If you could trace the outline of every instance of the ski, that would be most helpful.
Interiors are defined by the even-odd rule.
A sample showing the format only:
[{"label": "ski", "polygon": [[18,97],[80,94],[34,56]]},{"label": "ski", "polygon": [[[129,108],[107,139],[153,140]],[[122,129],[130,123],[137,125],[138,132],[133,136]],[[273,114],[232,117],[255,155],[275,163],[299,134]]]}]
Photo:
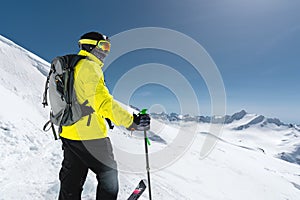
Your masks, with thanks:
[{"label": "ski", "polygon": [[130,196],[127,200],[135,200],[139,199],[139,198],[145,190],[147,186],[146,187],[147,182],[148,181],[144,179],[142,180],[141,180]]}]

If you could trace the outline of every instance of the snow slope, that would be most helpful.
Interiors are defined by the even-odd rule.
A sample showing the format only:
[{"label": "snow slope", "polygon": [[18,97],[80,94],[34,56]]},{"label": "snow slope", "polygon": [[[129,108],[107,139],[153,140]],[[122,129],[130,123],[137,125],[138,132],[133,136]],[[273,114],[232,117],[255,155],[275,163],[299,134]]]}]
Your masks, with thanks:
[{"label": "snow slope", "polygon": [[[268,118],[261,115],[248,113],[244,110],[243,110],[232,115],[226,115],[222,138],[223,142],[225,140],[237,146],[241,146],[264,152],[266,154],[294,163],[300,164],[300,153],[299,155],[300,147],[300,130],[297,125],[284,123],[275,118]],[[178,124],[182,126],[187,124],[196,123],[201,124],[201,131],[204,132],[204,130],[208,128],[211,117],[207,116],[193,116],[185,115],[183,119],[179,119],[175,117],[171,118],[170,116],[179,115],[174,113],[170,114],[163,113],[157,114],[157,113],[152,114],[153,118],[157,119],[166,124]]]},{"label": "snow slope", "polygon": [[[279,159],[273,156],[278,152],[290,152],[296,141],[279,131],[275,132],[270,129],[256,127],[241,131],[232,130],[228,125],[220,138],[216,138],[218,142],[215,148],[209,156],[204,159],[200,159],[200,149],[205,137],[216,137],[208,133],[209,128],[208,124],[201,124],[201,131],[198,132],[192,145],[179,160],[172,165],[152,173],[152,182],[153,200],[182,200],[186,199],[195,200],[203,199],[216,200],[238,200],[242,199],[249,200],[281,200],[285,199],[294,200],[300,199],[300,166]],[[0,91],[2,95],[0,107],[0,154],[1,158],[0,165],[0,200],[48,200],[57,199],[59,187],[58,174],[62,157],[61,143],[53,139],[51,133],[44,133],[41,129],[47,118],[48,110],[42,108],[42,95],[44,88],[45,75],[49,67],[48,63],[3,37],[0,35]],[[153,120],[152,129],[152,144],[150,148],[150,160],[151,166],[151,154],[167,147],[176,136],[179,126]],[[133,153],[143,154],[143,139],[138,133],[131,134],[122,128],[117,128],[109,132],[114,146]],[[135,173],[119,172],[120,185],[119,200],[125,199],[141,178],[146,178],[145,173]],[[93,174],[89,173],[83,194],[83,199],[90,200],[95,198],[96,180]],[[189,127],[185,128],[187,134],[199,124],[189,123]],[[147,190],[140,199],[144,200],[148,199]],[[282,141],[282,137],[286,137],[286,141]],[[265,153],[257,149],[263,148]],[[283,144],[279,150],[279,144]]]}]

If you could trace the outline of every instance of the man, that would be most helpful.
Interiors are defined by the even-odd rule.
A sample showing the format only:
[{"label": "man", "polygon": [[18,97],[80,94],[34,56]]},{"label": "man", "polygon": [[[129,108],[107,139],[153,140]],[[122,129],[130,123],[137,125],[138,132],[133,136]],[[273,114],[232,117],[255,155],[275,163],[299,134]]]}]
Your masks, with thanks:
[{"label": "man", "polygon": [[110,94],[105,84],[102,70],[103,62],[110,50],[110,40],[104,35],[97,32],[90,32],[81,36],[79,41],[80,51],[78,55],[86,57],[79,61],[75,67],[74,76],[74,86],[77,98],[80,103],[87,102],[94,112],[90,115],[84,117],[74,124],[69,126],[63,126],[60,135],[63,145],[64,157],[59,175],[61,185],[60,187],[59,200],[80,200],[83,187],[89,169],[96,174],[98,182],[96,200],[113,200],[117,199],[118,189],[118,178],[117,165],[113,155],[111,142],[107,135],[107,130],[105,122],[105,118],[109,119],[116,125],[125,127],[131,130],[148,130],[150,126],[150,118],[148,114],[131,115],[116,102]]}]

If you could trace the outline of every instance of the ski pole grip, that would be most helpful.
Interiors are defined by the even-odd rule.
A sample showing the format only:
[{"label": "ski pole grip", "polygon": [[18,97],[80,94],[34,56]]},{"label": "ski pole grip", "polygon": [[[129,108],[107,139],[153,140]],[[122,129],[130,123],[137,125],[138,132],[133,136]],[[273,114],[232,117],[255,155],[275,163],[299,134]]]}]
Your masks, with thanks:
[{"label": "ski pole grip", "polygon": [[151,143],[148,137],[146,137],[146,141],[149,146],[151,146]]},{"label": "ski pole grip", "polygon": [[142,109],[140,112],[140,114],[147,114],[147,109]]},{"label": "ski pole grip", "polygon": [[[149,146],[151,145],[150,141],[146,134],[146,130],[144,130],[145,134],[145,138],[146,142]],[[147,114],[147,109],[142,109],[140,112],[140,114]]]}]

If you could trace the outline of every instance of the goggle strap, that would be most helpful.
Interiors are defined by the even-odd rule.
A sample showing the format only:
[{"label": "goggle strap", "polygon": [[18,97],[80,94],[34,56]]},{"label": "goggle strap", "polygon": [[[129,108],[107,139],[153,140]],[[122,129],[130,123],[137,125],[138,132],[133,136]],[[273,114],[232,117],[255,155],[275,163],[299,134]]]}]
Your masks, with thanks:
[{"label": "goggle strap", "polygon": [[80,44],[84,44],[97,45],[98,41],[96,40],[86,39],[82,39],[77,42]]}]

